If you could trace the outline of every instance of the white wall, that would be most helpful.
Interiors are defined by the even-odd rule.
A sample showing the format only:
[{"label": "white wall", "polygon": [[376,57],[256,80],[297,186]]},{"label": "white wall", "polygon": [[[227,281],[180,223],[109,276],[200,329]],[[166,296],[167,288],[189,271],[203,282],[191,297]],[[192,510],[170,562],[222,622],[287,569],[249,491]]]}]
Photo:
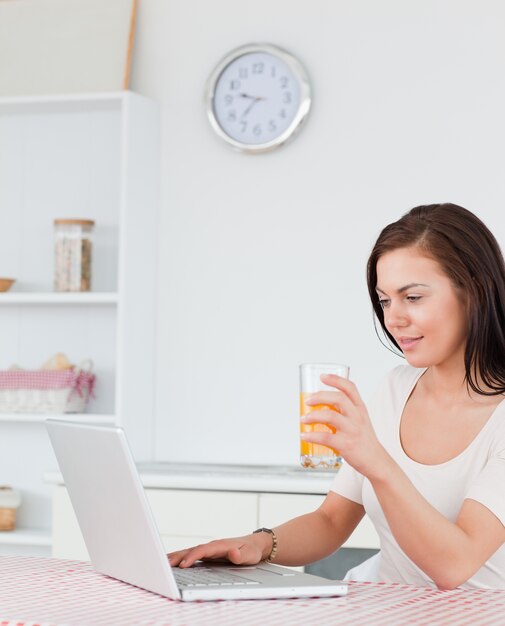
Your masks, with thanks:
[{"label": "white wall", "polygon": [[[297,463],[298,363],[311,360],[349,362],[353,378],[367,399],[384,372],[400,360],[388,353],[375,337],[364,277],[366,257],[381,227],[417,204],[452,200],[478,213],[505,244],[504,111],[505,5],[498,0],[312,0],[259,0],[245,5],[234,0],[140,0],[131,89],[159,100],[162,110],[162,197],[160,247],[156,457],[178,461]],[[204,113],[203,91],[206,78],[220,58],[232,48],[255,40],[279,44],[298,56],[311,76],[315,98],[309,121],[295,141],[274,153],[254,156],[235,153],[214,136]]]}]

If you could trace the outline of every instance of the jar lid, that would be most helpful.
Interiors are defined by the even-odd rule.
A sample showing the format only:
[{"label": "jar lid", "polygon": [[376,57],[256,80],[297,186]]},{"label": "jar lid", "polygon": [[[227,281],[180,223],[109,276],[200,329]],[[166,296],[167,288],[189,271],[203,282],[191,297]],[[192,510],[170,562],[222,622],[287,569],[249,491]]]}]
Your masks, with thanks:
[{"label": "jar lid", "polygon": [[68,219],[64,218],[66,219],[55,219],[54,222],[55,225],[73,225],[90,226],[94,226],[95,222],[94,220],[80,219]]},{"label": "jar lid", "polygon": [[19,491],[9,486],[5,485],[0,485],[0,508],[18,508],[21,503],[21,495]]}]

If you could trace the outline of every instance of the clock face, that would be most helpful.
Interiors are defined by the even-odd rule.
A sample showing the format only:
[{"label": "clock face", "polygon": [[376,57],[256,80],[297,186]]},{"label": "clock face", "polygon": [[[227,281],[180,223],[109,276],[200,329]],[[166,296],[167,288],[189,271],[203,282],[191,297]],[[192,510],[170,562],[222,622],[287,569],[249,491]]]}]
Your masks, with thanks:
[{"label": "clock face", "polygon": [[280,50],[253,49],[256,46],[246,46],[231,54],[216,72],[212,82],[209,115],[215,129],[223,138],[236,147],[253,151],[270,149],[282,143],[296,130],[308,111],[310,104],[310,97],[308,93],[308,82],[302,68],[290,55]]}]

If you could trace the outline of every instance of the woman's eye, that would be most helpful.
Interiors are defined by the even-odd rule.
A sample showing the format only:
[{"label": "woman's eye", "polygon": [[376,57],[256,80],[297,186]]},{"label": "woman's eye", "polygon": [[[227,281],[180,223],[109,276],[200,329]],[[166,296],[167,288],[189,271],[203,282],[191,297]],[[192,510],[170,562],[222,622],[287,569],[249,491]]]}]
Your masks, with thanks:
[{"label": "woman's eye", "polygon": [[408,302],[412,302],[413,303],[419,301],[421,298],[421,296],[417,296],[411,295],[412,296],[407,296],[406,299]]},{"label": "woman's eye", "polygon": [[386,308],[389,305],[390,301],[391,300],[385,299],[379,299],[379,303],[382,309]]}]

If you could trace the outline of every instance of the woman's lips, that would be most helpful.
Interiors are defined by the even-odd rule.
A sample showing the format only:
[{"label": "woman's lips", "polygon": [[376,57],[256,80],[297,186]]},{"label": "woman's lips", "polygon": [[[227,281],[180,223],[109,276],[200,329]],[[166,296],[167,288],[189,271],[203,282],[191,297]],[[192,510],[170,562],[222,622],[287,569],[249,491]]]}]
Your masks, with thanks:
[{"label": "woman's lips", "polygon": [[423,337],[421,336],[419,337],[404,337],[398,338],[398,342],[402,350],[405,351],[411,350],[416,347]]}]

